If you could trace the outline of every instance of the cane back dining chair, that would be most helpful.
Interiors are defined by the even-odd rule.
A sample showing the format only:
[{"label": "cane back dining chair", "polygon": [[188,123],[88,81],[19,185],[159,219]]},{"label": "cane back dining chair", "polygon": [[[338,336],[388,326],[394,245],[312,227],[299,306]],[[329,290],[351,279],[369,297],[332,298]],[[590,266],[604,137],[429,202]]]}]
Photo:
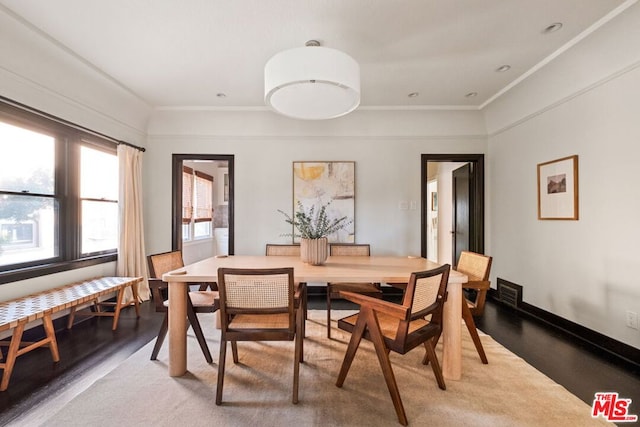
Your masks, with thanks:
[{"label": "cane back dining chair", "polygon": [[446,291],[450,267],[447,263],[440,267],[426,271],[412,273],[404,294],[402,304],[398,304],[373,298],[369,296],[350,292],[341,292],[342,297],[360,305],[359,313],[338,320],[338,328],[352,333],[336,384],[339,388],[343,385],[362,338],[369,340],[373,343],[399,422],[405,426],[408,422],[388,353],[392,351],[403,355],[417,347],[423,345],[440,389],[445,390],[446,386],[435,351],[436,339],[442,331],[442,312],[447,295]]},{"label": "cane back dining chair", "polygon": [[[184,265],[181,251],[172,251],[148,256],[149,276],[149,284],[151,289],[156,311],[165,313],[151,356],[151,360],[156,360],[165,338],[168,330],[168,300],[166,296],[168,283],[161,280],[162,275],[170,271],[183,267]],[[192,326],[193,330],[207,362],[212,364],[212,358],[199,322],[196,313],[207,313],[214,312],[219,308],[216,300],[219,292],[204,290],[208,287],[217,289],[216,283],[198,283],[200,291],[188,291],[187,306],[188,323]]]},{"label": "cane back dining chair", "polygon": [[302,298],[304,283],[295,288],[293,277],[293,267],[285,268],[253,269],[219,268],[218,273],[219,298],[221,315],[221,334],[216,397],[216,405],[222,404],[227,342],[231,342],[234,364],[239,362],[237,341],[295,341],[294,350],[294,369],[292,403],[298,403],[299,374],[299,366],[303,359],[303,327],[304,318]]},{"label": "cane back dining chair", "polygon": [[490,286],[489,276],[492,263],[492,257],[477,253],[468,251],[462,251],[457,265],[455,270],[468,276],[468,282],[461,284],[465,295],[462,301],[462,317],[473,341],[482,363],[487,364],[488,362],[484,349],[480,340],[473,316],[481,316],[484,311],[484,307],[487,293]]},{"label": "cane back dining chair", "polygon": [[[377,298],[382,298],[382,291],[379,283],[327,283],[327,337],[331,339],[331,300],[340,298],[340,292],[343,291],[355,292]],[[331,243],[329,248],[330,256],[370,256],[370,244]]]},{"label": "cane back dining chair", "polygon": [[301,256],[300,249],[300,244],[266,244],[266,256]]},{"label": "cane back dining chair", "polygon": [[[483,314],[486,297],[490,284],[489,278],[492,261],[492,257],[469,251],[462,251],[455,270],[466,275],[469,281],[462,284],[463,293],[462,304],[462,317],[479,356],[483,364],[488,364],[488,360],[478,333],[473,316],[480,316]],[[424,363],[428,360],[425,354]],[[436,342],[440,339],[437,337]]]},{"label": "cane back dining chair", "polygon": [[[300,257],[301,253],[300,244],[272,244],[268,243],[266,246],[266,256],[293,256]],[[307,318],[307,311],[306,304],[307,306],[306,284],[301,288],[305,293],[302,297],[302,303],[305,304],[303,310],[306,321]],[[303,337],[307,336],[306,335],[305,325],[303,322]]]}]

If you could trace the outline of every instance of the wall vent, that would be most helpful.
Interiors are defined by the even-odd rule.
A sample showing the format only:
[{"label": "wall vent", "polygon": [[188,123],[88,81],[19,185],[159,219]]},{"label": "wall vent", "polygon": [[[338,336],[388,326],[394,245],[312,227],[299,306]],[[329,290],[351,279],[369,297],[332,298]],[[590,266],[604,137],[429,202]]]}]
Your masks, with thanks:
[{"label": "wall vent", "polygon": [[522,302],[523,287],[514,283],[498,278],[497,281],[497,285],[498,299],[503,303],[514,308],[519,308]]}]

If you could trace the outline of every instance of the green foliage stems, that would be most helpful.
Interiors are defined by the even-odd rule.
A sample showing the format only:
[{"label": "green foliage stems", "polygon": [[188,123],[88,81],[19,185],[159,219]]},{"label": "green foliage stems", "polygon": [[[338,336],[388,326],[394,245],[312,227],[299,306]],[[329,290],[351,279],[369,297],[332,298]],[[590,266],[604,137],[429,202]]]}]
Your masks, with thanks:
[{"label": "green foliage stems", "polygon": [[345,228],[353,222],[353,219],[348,220],[346,216],[331,220],[328,217],[326,211],[331,202],[321,206],[317,213],[314,204],[307,212],[300,201],[297,202],[298,209],[295,213],[293,218],[281,210],[277,210],[285,216],[285,222],[294,226],[297,231],[296,233],[291,233],[283,234],[283,236],[290,236],[299,237],[307,239],[316,239],[329,236],[329,235]]}]

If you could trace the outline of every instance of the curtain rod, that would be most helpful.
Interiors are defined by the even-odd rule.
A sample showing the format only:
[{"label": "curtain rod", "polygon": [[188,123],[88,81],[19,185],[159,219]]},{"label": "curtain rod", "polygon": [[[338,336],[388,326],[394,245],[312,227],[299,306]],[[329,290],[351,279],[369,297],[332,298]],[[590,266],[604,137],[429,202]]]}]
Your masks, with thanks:
[{"label": "curtain rod", "polygon": [[145,153],[145,148],[120,140],[118,140],[105,134],[93,130],[45,112],[0,95],[0,100],[5,103],[46,118],[82,131],[104,138],[117,144],[121,144],[132,147]]}]

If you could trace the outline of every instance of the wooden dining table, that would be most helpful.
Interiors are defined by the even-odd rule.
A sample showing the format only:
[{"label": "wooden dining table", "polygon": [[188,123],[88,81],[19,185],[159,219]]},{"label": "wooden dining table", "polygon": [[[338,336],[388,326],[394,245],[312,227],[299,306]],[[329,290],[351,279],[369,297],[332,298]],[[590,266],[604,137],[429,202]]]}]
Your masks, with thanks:
[{"label": "wooden dining table", "polygon": [[[187,370],[187,302],[188,282],[216,282],[218,268],[270,268],[293,267],[295,282],[318,283],[336,282],[365,283],[407,283],[412,272],[428,270],[440,265],[421,257],[379,256],[330,256],[325,264],[317,266],[302,262],[299,256],[236,256],[212,257],[163,274],[162,280],[169,283],[169,376],[183,376]],[[445,378],[453,380],[460,380],[462,371],[461,348],[461,329],[462,283],[467,282],[467,276],[452,270],[449,277],[448,289],[448,298],[444,308],[443,329],[443,348],[442,367]]]}]

